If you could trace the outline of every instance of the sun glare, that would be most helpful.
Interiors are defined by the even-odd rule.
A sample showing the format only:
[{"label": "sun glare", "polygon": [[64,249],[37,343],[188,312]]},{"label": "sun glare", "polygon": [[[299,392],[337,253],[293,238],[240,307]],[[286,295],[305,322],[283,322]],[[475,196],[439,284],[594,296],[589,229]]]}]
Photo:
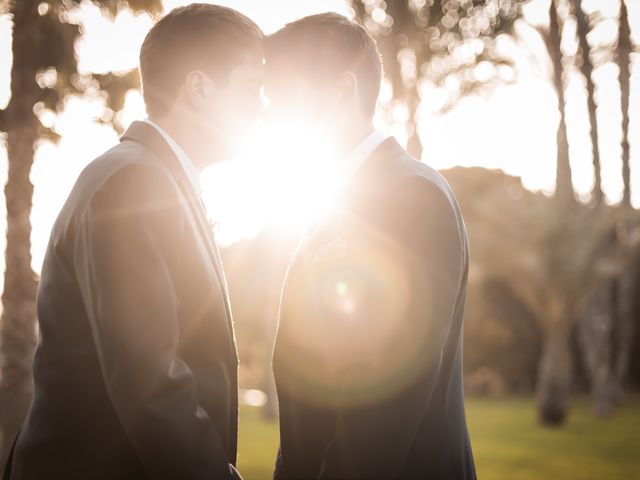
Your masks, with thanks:
[{"label": "sun glare", "polygon": [[216,219],[217,238],[223,244],[229,244],[245,238],[252,238],[263,227],[267,225],[284,233],[300,233],[327,213],[335,203],[337,194],[344,184],[345,176],[340,159],[331,141],[317,131],[304,125],[278,125],[260,125],[246,141],[236,160],[213,165],[203,172],[204,198],[209,216]]}]

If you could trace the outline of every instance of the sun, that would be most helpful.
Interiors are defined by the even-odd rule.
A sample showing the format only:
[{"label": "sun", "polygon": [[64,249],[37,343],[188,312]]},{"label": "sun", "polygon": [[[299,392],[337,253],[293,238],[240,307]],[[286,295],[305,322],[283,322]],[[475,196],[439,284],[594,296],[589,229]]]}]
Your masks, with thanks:
[{"label": "sun", "polygon": [[274,124],[258,126],[245,142],[235,160],[212,165],[203,172],[203,197],[209,217],[214,221],[218,241],[225,246],[243,239],[252,238],[265,226],[286,234],[299,234],[330,211],[337,200],[337,196],[345,181],[344,169],[332,141],[317,130],[304,125]]}]

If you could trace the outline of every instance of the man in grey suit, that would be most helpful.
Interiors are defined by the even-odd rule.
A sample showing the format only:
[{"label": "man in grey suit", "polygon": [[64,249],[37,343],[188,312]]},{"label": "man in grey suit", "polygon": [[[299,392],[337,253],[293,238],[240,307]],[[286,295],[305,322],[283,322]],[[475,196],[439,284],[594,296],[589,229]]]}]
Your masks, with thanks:
[{"label": "man in grey suit", "polygon": [[143,88],[149,119],[133,123],[116,146],[88,165],[79,177],[53,227],[41,275],[37,304],[40,339],[34,362],[35,395],[5,475],[12,480],[45,479],[240,479],[235,469],[237,434],[237,356],[227,289],[217,248],[199,197],[198,170],[225,157],[233,144],[261,113],[262,32],[251,20],[228,8],[197,3],[170,12],[153,27],[145,39],[140,56]]},{"label": "man in grey suit", "polygon": [[294,255],[283,287],[279,324],[273,360],[280,410],[280,446],[274,476],[275,480],[330,479],[475,479],[475,473],[465,417],[462,383],[462,324],[468,272],[468,248],[464,222],[451,189],[437,171],[411,157],[396,141],[373,128],[373,117],[381,79],[381,63],[376,44],[363,27],[335,14],[321,14],[295,21],[266,39],[266,89],[271,117],[287,124],[305,124],[331,138],[341,156],[348,181],[335,211],[312,228]]}]

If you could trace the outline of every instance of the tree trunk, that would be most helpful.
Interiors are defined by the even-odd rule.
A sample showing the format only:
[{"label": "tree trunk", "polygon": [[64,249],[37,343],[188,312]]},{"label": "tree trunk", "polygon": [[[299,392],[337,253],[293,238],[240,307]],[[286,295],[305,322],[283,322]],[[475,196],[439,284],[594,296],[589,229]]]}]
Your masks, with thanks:
[{"label": "tree trunk", "polygon": [[33,148],[36,138],[35,128],[25,127],[8,132],[9,175],[5,189],[7,212],[7,225],[6,266],[3,295],[2,328],[0,332],[0,344],[2,348],[0,391],[3,406],[0,410],[0,429],[2,433],[2,444],[0,464],[4,465],[8,451],[28,409],[32,393],[32,361],[36,340],[35,322],[36,318],[35,300],[37,284],[35,275],[31,268],[30,237],[31,231],[30,218],[33,187],[29,179],[29,175],[33,157]]},{"label": "tree trunk", "polygon": [[37,1],[19,1],[12,5],[13,23],[13,63],[11,75],[11,100],[4,113],[6,129],[9,165],[5,196],[7,211],[7,232],[5,281],[2,296],[3,308],[0,327],[0,364],[1,368],[0,389],[0,431],[2,435],[0,446],[0,468],[4,465],[10,447],[28,409],[33,389],[31,368],[36,339],[36,317],[35,304],[37,285],[36,277],[31,268],[31,226],[30,222],[33,188],[29,177],[33,161],[34,145],[38,137],[38,122],[33,113],[33,106],[38,100],[41,93],[35,79],[37,66],[34,62],[33,50],[37,47],[38,32],[32,20],[37,16]]},{"label": "tree trunk", "polygon": [[580,68],[586,82],[588,112],[590,125],[590,136],[592,149],[594,173],[595,179],[593,190],[593,198],[596,205],[601,205],[603,201],[603,196],[601,176],[601,168],[598,135],[597,108],[595,98],[595,85],[592,76],[594,67],[590,55],[591,48],[587,39],[587,35],[589,32],[589,26],[584,12],[582,9],[582,0],[577,0],[574,10],[577,23],[577,31],[580,49],[581,63]]},{"label": "tree trunk", "polygon": [[622,138],[621,142],[622,152],[622,172],[624,189],[623,192],[623,203],[626,207],[631,205],[630,163],[629,124],[630,80],[630,76],[631,54],[632,48],[630,36],[630,28],[627,9],[624,0],[620,0],[619,31],[619,35],[617,47],[617,58],[619,69],[619,77],[621,93],[622,127]]},{"label": "tree trunk", "polygon": [[616,305],[617,323],[613,339],[616,349],[612,359],[613,363],[613,390],[612,394],[614,403],[619,404],[623,399],[625,383],[628,376],[634,335],[635,311],[637,293],[640,289],[640,262],[635,261],[622,273],[617,282],[617,294]]},{"label": "tree trunk", "polygon": [[572,176],[569,155],[565,113],[565,105],[561,43],[562,21],[558,15],[556,1],[550,1],[549,16],[550,21],[548,34],[545,40],[547,50],[551,60],[553,84],[557,94],[558,106],[560,117],[557,132],[557,167],[555,196],[561,208],[567,208],[575,202],[572,183]]},{"label": "tree trunk", "polygon": [[616,405],[621,402],[624,392],[624,384],[627,378],[634,335],[634,321],[636,294],[640,282],[637,261],[633,261],[615,278],[604,278],[585,294],[578,325],[578,335],[582,357],[590,382],[593,412],[600,417],[609,417]]},{"label": "tree trunk", "polygon": [[568,416],[571,381],[571,356],[569,350],[568,334],[569,330],[567,319],[553,319],[557,321],[552,327],[547,330],[538,374],[537,393],[538,414],[540,423],[547,426],[559,426],[563,424]]},{"label": "tree trunk", "polygon": [[616,290],[616,279],[607,278],[600,281],[585,294],[578,324],[578,337],[581,354],[590,385],[593,411],[598,417],[607,417],[612,413],[613,405],[613,377],[612,359],[614,354],[613,335],[616,322],[616,306],[618,294]]}]

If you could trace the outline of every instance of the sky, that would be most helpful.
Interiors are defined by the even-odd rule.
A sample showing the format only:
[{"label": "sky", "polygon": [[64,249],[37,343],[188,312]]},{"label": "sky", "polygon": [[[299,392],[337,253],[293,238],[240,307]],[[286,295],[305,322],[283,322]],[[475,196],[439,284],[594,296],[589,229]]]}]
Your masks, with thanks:
[{"label": "sky", "polygon": [[[446,115],[434,113],[438,100],[438,91],[424,90],[423,120],[420,132],[425,148],[422,160],[439,170],[455,166],[496,168],[521,177],[525,188],[550,192],[554,189],[556,149],[555,143],[558,115],[555,95],[548,80],[544,56],[531,33],[523,32],[524,38],[531,38],[533,53],[539,60],[532,63],[530,53],[515,52],[518,68],[516,80],[512,85],[499,87],[487,98],[474,96],[463,100]],[[35,186],[32,220],[32,267],[39,272],[50,229],[79,172],[94,158],[118,142],[116,131],[95,122],[104,107],[98,102],[69,97],[62,114],[44,116],[41,121],[53,125],[62,138],[56,146],[45,141],[37,147],[31,178]],[[131,69],[137,66],[139,46],[153,22],[148,16],[122,11],[115,20],[104,19],[96,7],[86,2],[76,14],[86,32],[77,45],[79,69],[86,72],[100,72]],[[226,244],[254,235],[265,220],[264,196],[277,191],[280,185],[272,183],[270,191],[256,192],[253,197],[240,194],[250,190],[250,163],[239,162],[204,172],[205,197],[211,212],[220,217],[223,231],[219,237]],[[594,73],[598,90],[604,189],[610,203],[621,199],[622,184],[619,141],[621,133],[617,67],[610,63],[598,68]],[[583,80],[576,71],[567,76],[567,109],[571,160],[576,191],[586,198],[594,182]],[[309,14],[332,10],[349,16],[351,12],[342,0],[219,0],[215,2],[232,7],[253,18],[267,33],[275,31],[287,22]],[[640,147],[640,60],[635,54],[632,76],[632,176],[635,180],[634,205],[640,206],[640,154],[635,153]],[[130,92],[120,119],[124,125],[145,116],[143,101],[137,92]],[[0,108],[9,100],[10,54],[0,56]],[[526,13],[530,22],[545,22],[547,0],[533,0]],[[10,52],[10,20],[0,15],[0,52]],[[616,18],[617,1],[584,0],[585,8],[613,8],[603,14]],[[596,41],[605,41],[616,36],[616,21],[610,21],[593,34]],[[403,142],[407,141],[400,124],[405,112],[398,111],[395,125],[378,125]],[[635,36],[640,24],[640,2],[628,2]],[[0,182],[6,182],[6,151],[0,146]],[[182,0],[164,0],[165,11],[191,2]],[[5,228],[4,200],[0,206],[0,232]],[[282,197],[270,205],[275,209],[282,206]],[[569,52],[577,46],[569,42],[564,47]],[[4,235],[0,235],[0,247],[4,248]]]}]

